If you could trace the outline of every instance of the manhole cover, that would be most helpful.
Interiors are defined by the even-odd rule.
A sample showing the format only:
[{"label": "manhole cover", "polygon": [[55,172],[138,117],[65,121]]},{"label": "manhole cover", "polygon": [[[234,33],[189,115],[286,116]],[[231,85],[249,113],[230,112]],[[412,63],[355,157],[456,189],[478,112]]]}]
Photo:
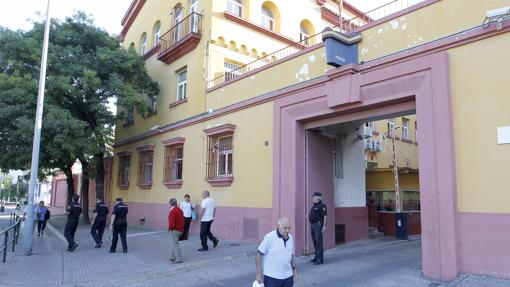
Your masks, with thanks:
[{"label": "manhole cover", "polygon": [[229,244],[229,246],[240,246],[240,244],[238,243],[233,243]]}]

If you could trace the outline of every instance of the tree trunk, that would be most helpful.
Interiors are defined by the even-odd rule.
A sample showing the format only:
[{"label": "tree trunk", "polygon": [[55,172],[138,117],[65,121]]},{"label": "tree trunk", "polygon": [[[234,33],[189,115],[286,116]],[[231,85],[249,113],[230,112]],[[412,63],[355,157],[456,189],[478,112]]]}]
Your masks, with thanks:
[{"label": "tree trunk", "polygon": [[96,185],[96,198],[100,198],[103,202],[106,202],[104,196],[105,198],[104,191],[104,180],[105,176],[104,159],[104,153],[100,153],[95,155],[96,165],[96,175],[95,179]]},{"label": "tree trunk", "polygon": [[82,183],[81,188],[82,206],[83,214],[82,219],[84,224],[89,224],[89,180],[88,163],[84,160],[80,160],[80,161],[82,165]]},{"label": "tree trunk", "polygon": [[72,171],[72,164],[71,164],[62,169],[64,172],[66,176],[67,190],[66,209],[70,206],[72,199],[72,197],[75,192],[74,185],[74,181]]}]

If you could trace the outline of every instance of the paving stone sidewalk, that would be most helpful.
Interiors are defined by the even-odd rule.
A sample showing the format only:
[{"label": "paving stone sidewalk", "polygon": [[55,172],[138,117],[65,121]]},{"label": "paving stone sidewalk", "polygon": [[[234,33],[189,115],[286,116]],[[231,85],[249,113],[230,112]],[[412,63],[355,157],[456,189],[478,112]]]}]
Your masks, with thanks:
[{"label": "paving stone sidewalk", "polygon": [[95,244],[89,232],[90,226],[80,225],[75,237],[79,247],[72,253],[66,251],[67,245],[63,240],[62,234],[65,223],[65,217],[52,217],[44,235],[39,237],[35,234],[33,248],[33,256],[22,256],[22,246],[18,244],[16,253],[0,270],[0,286],[84,286],[89,284],[93,286],[119,286],[114,283],[120,280],[130,280],[134,281],[142,276],[161,273],[169,274],[215,264],[254,254],[256,246],[237,242],[221,240],[217,248],[212,248],[207,252],[198,252],[200,242],[198,236],[191,236],[189,240],[180,242],[185,262],[181,264],[172,264],[169,260],[169,252],[170,246],[167,231],[151,231],[133,227],[128,229],[128,246],[129,252],[125,254],[121,252],[120,241],[117,247],[118,252],[113,254],[108,252],[111,242],[109,238],[110,233],[105,230],[104,246],[98,249],[94,248]]}]

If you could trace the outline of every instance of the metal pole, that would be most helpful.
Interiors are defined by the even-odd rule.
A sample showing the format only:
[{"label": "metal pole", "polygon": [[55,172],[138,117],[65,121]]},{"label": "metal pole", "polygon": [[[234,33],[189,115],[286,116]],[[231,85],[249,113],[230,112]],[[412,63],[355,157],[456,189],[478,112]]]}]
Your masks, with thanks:
[{"label": "metal pole", "polygon": [[343,0],[339,0],[339,4],[338,2],[339,8],[339,26],[340,32],[343,32],[343,21],[342,16],[343,4]]},{"label": "metal pole", "polygon": [[8,247],[7,245],[8,239],[8,230],[6,230],[4,240],[3,258],[3,263],[5,263],[6,259],[6,255]]},{"label": "metal pole", "polygon": [[401,213],[401,204],[400,197],[401,199],[400,193],[399,182],[398,173],[397,160],[395,142],[395,132],[394,134],[395,129],[393,127],[392,134],[392,148],[393,168],[394,180],[395,190],[395,194],[396,206],[395,208],[397,213]]},{"label": "metal pole", "polygon": [[27,215],[25,224],[24,249],[24,253],[27,257],[32,254],[33,235],[35,226],[34,209],[35,209],[34,202],[34,191],[37,183],[39,160],[40,142],[42,123],[44,95],[46,72],[46,67],[49,31],[50,25],[50,18],[49,14],[50,8],[50,0],[47,0],[47,9],[43,43],[42,55],[39,84],[36,115],[34,133],[33,150],[32,155],[30,180],[28,198]]}]

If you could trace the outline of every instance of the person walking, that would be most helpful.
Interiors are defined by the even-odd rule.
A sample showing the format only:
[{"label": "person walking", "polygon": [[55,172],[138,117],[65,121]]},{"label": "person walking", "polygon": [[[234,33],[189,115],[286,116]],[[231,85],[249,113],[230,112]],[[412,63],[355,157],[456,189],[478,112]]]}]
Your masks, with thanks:
[{"label": "person walking", "polygon": [[104,230],[105,229],[107,216],[109,212],[108,205],[104,204],[101,198],[97,198],[96,203],[95,209],[93,211],[94,216],[93,221],[90,232],[96,244],[95,248],[100,248],[103,243],[102,241]]},{"label": "person walking", "polygon": [[202,248],[198,249],[198,251],[208,251],[207,239],[209,238],[213,243],[213,248],[217,247],[219,241],[212,233],[210,229],[212,224],[214,220],[215,212],[215,202],[210,196],[210,194],[207,190],[202,192],[202,196],[203,200],[201,206],[201,217],[200,236]]},{"label": "person walking", "polygon": [[171,249],[171,253],[170,261],[173,263],[183,263],[182,255],[179,244],[179,239],[184,232],[185,227],[184,226],[184,216],[183,212],[177,205],[177,201],[175,198],[171,198],[169,202],[170,206],[170,212],[169,210],[168,220],[169,224],[168,226],[168,230],[170,237]]},{"label": "person walking", "polygon": [[184,197],[184,201],[181,201],[179,206],[182,211],[183,211],[184,219],[184,231],[180,239],[181,240],[187,240],[189,235],[190,224],[192,220],[192,217],[193,205],[190,200],[190,196],[191,195],[187,194]]},{"label": "person walking", "polygon": [[293,251],[294,249],[294,243],[292,235],[289,233],[290,229],[290,224],[287,218],[283,217],[278,220],[276,229],[266,234],[259,246],[256,255],[256,280],[260,285],[263,281],[264,287],[292,287],[298,278],[297,267],[294,257]]},{"label": "person walking", "polygon": [[326,230],[327,214],[327,209],[326,205],[322,201],[322,195],[318,192],[314,192],[313,196],[313,200],[314,204],[311,208],[309,214],[309,218],[311,234],[312,240],[314,245],[315,257],[310,261],[316,265],[323,264],[324,262],[323,234]]},{"label": "person walking", "polygon": [[116,198],[115,206],[113,210],[111,219],[110,230],[113,232],[112,237],[112,242],[111,247],[109,253],[115,253],[118,240],[120,234],[120,237],[124,253],[128,252],[126,236],[127,230],[127,222],[128,206],[122,202],[122,198]]},{"label": "person walking", "polygon": [[78,201],[79,201],[80,196],[74,193],[72,197],[72,202],[67,211],[68,217],[65,227],[64,231],[64,235],[68,243],[68,247],[67,251],[74,252],[78,245],[74,240],[75,233],[78,225],[80,213],[82,212],[82,209]]},{"label": "person walking", "polygon": [[42,234],[44,234],[44,230],[46,226],[47,221],[46,217],[47,215],[46,214],[48,210],[48,208],[44,205],[44,201],[40,201],[39,204],[39,205],[36,211],[36,219],[37,223],[38,235],[39,236]]}]

